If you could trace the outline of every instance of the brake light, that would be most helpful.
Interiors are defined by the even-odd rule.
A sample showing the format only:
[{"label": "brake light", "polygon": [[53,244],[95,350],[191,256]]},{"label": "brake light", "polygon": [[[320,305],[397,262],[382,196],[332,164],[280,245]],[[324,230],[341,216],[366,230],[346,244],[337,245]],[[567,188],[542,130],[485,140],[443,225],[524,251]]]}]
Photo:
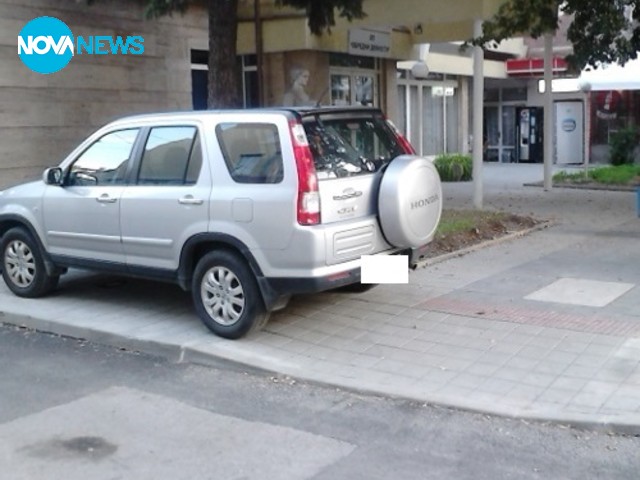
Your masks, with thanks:
[{"label": "brake light", "polygon": [[408,154],[415,155],[416,151],[409,141],[398,129],[390,120],[386,119],[387,124],[388,124],[394,133],[400,146],[403,151],[403,153]]},{"label": "brake light", "polygon": [[397,134],[398,138],[398,141],[401,147],[405,154],[409,154],[414,155],[417,153],[411,144],[405,136],[398,132]]},{"label": "brake light", "polygon": [[320,198],[318,188],[318,182],[313,158],[303,126],[293,119],[289,124],[297,170],[298,180],[297,219],[298,223],[302,225],[316,225],[320,223]]}]

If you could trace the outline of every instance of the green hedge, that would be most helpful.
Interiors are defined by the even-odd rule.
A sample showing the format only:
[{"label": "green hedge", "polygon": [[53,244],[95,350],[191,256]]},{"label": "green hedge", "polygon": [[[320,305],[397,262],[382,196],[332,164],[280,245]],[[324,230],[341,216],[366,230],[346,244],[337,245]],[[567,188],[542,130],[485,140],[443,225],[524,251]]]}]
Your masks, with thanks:
[{"label": "green hedge", "polygon": [[627,127],[616,132],[611,136],[610,143],[610,160],[613,166],[618,166],[628,164],[632,164],[634,161],[633,153],[636,146],[638,133],[636,127]]},{"label": "green hedge", "polygon": [[439,173],[441,180],[445,182],[449,182],[470,181],[472,178],[472,159],[470,155],[456,154],[444,154],[439,156],[435,159],[434,163]]}]

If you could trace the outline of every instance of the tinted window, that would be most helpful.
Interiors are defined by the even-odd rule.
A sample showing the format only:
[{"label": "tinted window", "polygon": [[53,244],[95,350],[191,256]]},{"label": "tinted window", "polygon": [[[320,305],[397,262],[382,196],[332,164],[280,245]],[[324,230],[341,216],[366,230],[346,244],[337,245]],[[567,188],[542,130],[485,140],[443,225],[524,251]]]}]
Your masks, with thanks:
[{"label": "tinted window", "polygon": [[269,124],[237,124],[221,124],[216,129],[216,133],[227,167],[232,178],[239,183],[278,183],[282,181],[283,175],[283,164],[277,126]]},{"label": "tinted window", "polygon": [[145,145],[138,176],[138,184],[167,185],[175,185],[194,184],[198,178],[202,163],[202,153],[196,127],[156,127],[151,129]]},{"label": "tinted window", "polygon": [[111,185],[123,184],[130,155],[139,130],[135,129],[129,129],[109,133],[99,139],[80,155],[71,167],[67,181],[67,185],[74,186]]},{"label": "tinted window", "polygon": [[395,135],[386,122],[383,117],[364,115],[356,117],[334,116],[326,118],[314,117],[303,120],[303,124],[314,159],[319,178],[323,179],[350,176],[374,172],[379,170],[395,157],[404,153]]}]

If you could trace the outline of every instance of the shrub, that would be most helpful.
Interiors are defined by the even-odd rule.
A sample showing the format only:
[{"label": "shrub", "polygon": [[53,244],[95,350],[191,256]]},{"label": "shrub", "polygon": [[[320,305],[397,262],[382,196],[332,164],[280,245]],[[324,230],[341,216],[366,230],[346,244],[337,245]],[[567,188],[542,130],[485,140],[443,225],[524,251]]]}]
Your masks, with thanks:
[{"label": "shrub", "polygon": [[472,179],[472,159],[469,155],[455,154],[442,154],[435,159],[434,163],[442,181],[451,182],[468,181]]},{"label": "shrub", "polygon": [[633,153],[636,146],[637,131],[635,127],[629,127],[620,130],[613,134],[610,141],[610,159],[612,164],[616,166],[634,163]]}]

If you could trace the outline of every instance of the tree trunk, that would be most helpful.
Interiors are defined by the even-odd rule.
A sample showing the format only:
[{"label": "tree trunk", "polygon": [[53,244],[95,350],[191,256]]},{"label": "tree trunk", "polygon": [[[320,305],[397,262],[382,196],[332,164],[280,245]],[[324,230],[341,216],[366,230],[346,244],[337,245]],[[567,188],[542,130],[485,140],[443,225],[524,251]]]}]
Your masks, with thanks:
[{"label": "tree trunk", "polygon": [[208,109],[229,108],[242,108],[242,103],[240,75],[236,53],[237,29],[237,19],[238,0],[208,0],[209,20],[208,101]]}]

